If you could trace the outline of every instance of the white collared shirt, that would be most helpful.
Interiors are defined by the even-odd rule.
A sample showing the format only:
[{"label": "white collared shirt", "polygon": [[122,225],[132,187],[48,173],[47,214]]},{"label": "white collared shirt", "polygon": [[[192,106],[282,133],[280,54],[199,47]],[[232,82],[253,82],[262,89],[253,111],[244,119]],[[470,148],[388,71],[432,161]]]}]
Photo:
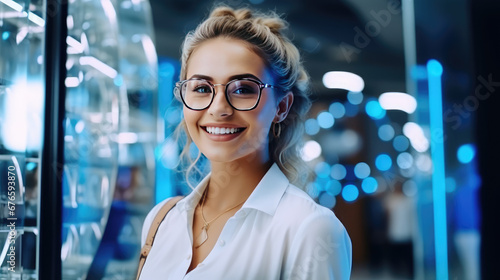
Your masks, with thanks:
[{"label": "white collared shirt", "polygon": [[[275,163],[264,176],[242,207],[226,223],[214,247],[207,257],[194,269],[186,274],[191,263],[193,238],[192,233],[193,213],[209,180],[210,174],[187,196],[172,209],[159,227],[151,250],[141,273],[141,280],[152,280],[159,279],[170,280],[185,279],[208,280],[261,280],[284,279],[300,280],[305,279],[321,280],[332,279],[349,279],[351,270],[351,241],[344,227],[331,210],[316,203],[303,191],[291,184]],[[167,199],[153,208],[145,220],[142,233],[142,245],[144,245],[148,230],[156,214]]]}]

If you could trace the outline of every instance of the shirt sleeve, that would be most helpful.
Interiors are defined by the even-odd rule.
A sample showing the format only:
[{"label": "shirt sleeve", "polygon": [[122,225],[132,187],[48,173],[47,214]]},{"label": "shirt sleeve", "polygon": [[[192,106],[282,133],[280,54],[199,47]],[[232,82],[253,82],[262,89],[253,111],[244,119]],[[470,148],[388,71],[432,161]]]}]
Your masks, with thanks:
[{"label": "shirt sleeve", "polygon": [[294,238],[285,270],[285,279],[297,280],[314,279],[325,279],[346,280],[350,278],[352,259],[352,254],[351,241],[344,226],[332,212],[321,212],[323,213],[314,214],[303,222]]},{"label": "shirt sleeve", "polygon": [[152,224],[154,219],[161,208],[167,201],[171,199],[172,198],[168,198],[158,204],[149,212],[144,221],[142,229],[141,242],[141,247],[144,246],[144,245],[146,241],[147,235]]}]

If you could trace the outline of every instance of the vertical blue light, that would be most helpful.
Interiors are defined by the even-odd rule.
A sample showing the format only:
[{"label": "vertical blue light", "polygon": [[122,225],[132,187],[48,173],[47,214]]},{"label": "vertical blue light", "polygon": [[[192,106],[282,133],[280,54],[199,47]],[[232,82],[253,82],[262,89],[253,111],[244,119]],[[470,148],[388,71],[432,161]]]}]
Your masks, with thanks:
[{"label": "vertical blue light", "polygon": [[[166,58],[159,58],[158,73],[158,112],[159,116],[165,116],[172,104],[174,96],[173,94],[174,82],[180,70],[180,64],[177,60]],[[156,162],[155,169],[155,205],[167,198],[179,194],[175,182],[175,176],[171,169],[162,164],[163,149],[166,142],[163,143],[155,147]],[[169,122],[162,118],[163,124],[159,133],[159,138],[164,139],[173,132],[172,124],[167,123]]]},{"label": "vertical blue light", "polygon": [[[447,237],[446,204],[444,145],[442,139],[433,139],[434,133],[431,137],[431,154],[434,170],[432,177],[433,200],[434,206],[435,247],[436,261],[436,279],[448,279]],[[429,94],[430,126],[430,131],[443,131],[443,119],[441,78],[443,71],[442,65],[436,60],[433,59],[428,61],[427,66]]]}]

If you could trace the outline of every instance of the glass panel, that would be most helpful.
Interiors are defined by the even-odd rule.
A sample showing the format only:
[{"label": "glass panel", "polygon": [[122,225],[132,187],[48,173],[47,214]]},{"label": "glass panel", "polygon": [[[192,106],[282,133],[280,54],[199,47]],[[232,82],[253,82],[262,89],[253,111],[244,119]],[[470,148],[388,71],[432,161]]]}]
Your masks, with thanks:
[{"label": "glass panel", "polygon": [[37,227],[38,171],[39,154],[41,147],[41,138],[43,127],[42,111],[44,106],[43,87],[43,59],[41,55],[43,51],[44,25],[43,13],[46,1],[0,1],[0,32],[2,37],[0,41],[0,117],[0,238],[0,274],[18,277],[22,274],[23,279],[36,279],[36,241]]},{"label": "glass panel", "polygon": [[157,60],[150,4],[148,0],[117,0],[116,5],[119,26],[120,80],[125,90],[120,98],[120,132],[118,137],[119,153],[119,166],[112,210],[115,218],[107,225],[118,229],[118,235],[116,239],[111,241],[115,248],[115,254],[108,259],[99,259],[100,263],[106,262],[105,279],[131,279],[135,277],[138,257],[140,250],[140,239],[142,228],[142,223],[148,210],[152,206],[155,168],[154,148],[158,142],[157,137],[158,124],[157,119],[157,89],[158,81]]},{"label": "glass panel", "polygon": [[61,254],[63,263],[63,279],[84,279],[101,240],[111,204],[116,179],[118,151],[116,140],[118,129],[119,107],[120,93],[123,89],[118,81],[118,29],[116,11],[111,1],[86,0],[69,2],[68,33],[66,40],[68,44],[67,77],[65,82],[67,86],[65,127],[65,159],[63,179],[63,241]]}]

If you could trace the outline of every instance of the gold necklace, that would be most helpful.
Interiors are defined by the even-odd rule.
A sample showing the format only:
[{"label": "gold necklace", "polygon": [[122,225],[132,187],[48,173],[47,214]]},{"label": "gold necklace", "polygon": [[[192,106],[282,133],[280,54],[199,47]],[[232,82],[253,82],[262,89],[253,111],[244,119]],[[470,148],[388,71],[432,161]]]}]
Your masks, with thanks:
[{"label": "gold necklace", "polygon": [[211,221],[207,222],[204,216],[203,211],[203,204],[204,206],[207,190],[205,190],[203,196],[203,198],[201,206],[201,215],[204,222],[204,224],[202,227],[202,231],[198,237],[196,239],[196,243],[195,248],[197,248],[201,246],[208,239],[208,235],[207,231],[209,227],[210,223],[211,223],[217,219],[225,213],[226,213],[236,208],[244,203],[244,201],[235,206],[228,209],[221,213],[213,219]]}]

